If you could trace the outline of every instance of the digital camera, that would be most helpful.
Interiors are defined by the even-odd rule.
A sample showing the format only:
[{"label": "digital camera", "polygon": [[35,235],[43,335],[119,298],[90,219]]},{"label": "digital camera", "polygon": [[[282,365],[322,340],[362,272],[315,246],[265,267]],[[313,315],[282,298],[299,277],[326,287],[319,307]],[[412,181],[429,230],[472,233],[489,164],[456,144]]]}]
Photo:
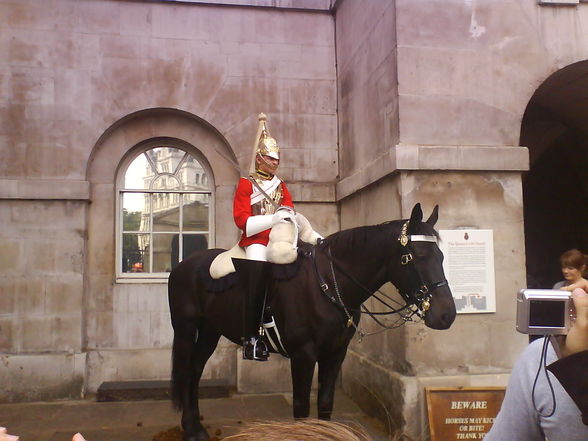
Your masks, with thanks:
[{"label": "digital camera", "polygon": [[538,335],[566,335],[570,328],[573,302],[572,303],[570,292],[558,290],[540,289],[523,289],[518,292],[517,299],[517,320],[516,327],[517,331],[525,334]]}]

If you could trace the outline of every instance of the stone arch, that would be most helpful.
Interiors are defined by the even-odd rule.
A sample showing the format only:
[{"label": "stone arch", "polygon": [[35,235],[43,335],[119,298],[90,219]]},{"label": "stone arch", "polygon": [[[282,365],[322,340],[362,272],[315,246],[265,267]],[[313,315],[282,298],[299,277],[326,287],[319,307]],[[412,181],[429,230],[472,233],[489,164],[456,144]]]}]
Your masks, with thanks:
[{"label": "stone arch", "polygon": [[[221,133],[202,118],[176,109],[159,108],[139,111],[126,116],[110,126],[95,144],[88,161],[86,175],[90,188],[90,203],[88,207],[83,309],[84,319],[83,344],[88,353],[86,389],[94,392],[103,381],[115,381],[145,378],[168,378],[170,345],[173,337],[167,304],[167,284],[163,281],[140,280],[132,284],[116,280],[116,240],[116,178],[120,167],[127,163],[130,156],[147,143],[158,139],[175,140],[182,149],[196,153],[198,157],[204,158],[211,173],[214,195],[214,246],[229,248],[238,241],[238,232],[231,219],[233,192],[240,173],[234,151]],[[217,357],[223,359],[228,368],[218,375],[234,383],[234,349],[222,344]],[[143,366],[141,371],[135,370],[138,365]]]},{"label": "stone arch", "polygon": [[530,155],[530,169],[523,179],[526,257],[528,285],[532,287],[550,288],[561,276],[558,259],[562,252],[571,248],[578,248],[587,254],[588,250],[588,173],[588,108],[585,103],[585,92],[588,88],[588,59],[567,66],[550,75],[537,89],[529,101],[522,120],[520,144],[528,147]]},{"label": "stone arch", "polygon": [[112,163],[112,156],[123,157],[130,147],[151,138],[162,137],[173,137],[196,146],[208,159],[213,170],[220,177],[222,186],[223,178],[226,174],[224,168],[228,165],[235,169],[237,174],[228,173],[228,178],[232,179],[238,175],[239,166],[234,152],[225,137],[213,126],[205,120],[195,115],[181,110],[168,108],[156,108],[137,111],[122,118],[111,125],[100,137],[93,148],[89,158],[86,173],[87,180],[91,182],[99,182],[113,177],[108,165]]}]

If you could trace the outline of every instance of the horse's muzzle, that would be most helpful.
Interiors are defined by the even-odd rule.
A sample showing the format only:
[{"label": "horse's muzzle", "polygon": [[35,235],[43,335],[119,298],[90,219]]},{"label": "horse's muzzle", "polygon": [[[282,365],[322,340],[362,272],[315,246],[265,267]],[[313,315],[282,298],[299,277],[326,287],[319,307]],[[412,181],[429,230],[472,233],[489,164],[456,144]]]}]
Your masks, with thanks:
[{"label": "horse's muzzle", "polygon": [[425,315],[425,325],[431,329],[440,330],[444,330],[449,329],[455,320],[456,316],[455,306],[452,311],[447,311],[443,313],[438,317],[433,314],[429,313]]}]

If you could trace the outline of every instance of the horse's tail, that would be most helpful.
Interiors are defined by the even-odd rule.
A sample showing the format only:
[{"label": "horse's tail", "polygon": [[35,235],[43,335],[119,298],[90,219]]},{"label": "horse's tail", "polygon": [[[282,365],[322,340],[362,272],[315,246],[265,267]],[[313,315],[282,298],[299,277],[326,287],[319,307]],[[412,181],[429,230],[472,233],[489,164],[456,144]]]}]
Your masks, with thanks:
[{"label": "horse's tail", "polygon": [[194,317],[187,316],[186,311],[192,309],[189,305],[184,302],[189,302],[190,296],[188,290],[181,281],[181,275],[173,272],[169,275],[168,292],[172,325],[174,330],[172,353],[171,396],[173,405],[178,411],[182,411],[186,401],[183,399],[183,395],[190,394],[194,389],[194,375],[196,358],[195,353],[196,340],[198,329],[197,322]]}]

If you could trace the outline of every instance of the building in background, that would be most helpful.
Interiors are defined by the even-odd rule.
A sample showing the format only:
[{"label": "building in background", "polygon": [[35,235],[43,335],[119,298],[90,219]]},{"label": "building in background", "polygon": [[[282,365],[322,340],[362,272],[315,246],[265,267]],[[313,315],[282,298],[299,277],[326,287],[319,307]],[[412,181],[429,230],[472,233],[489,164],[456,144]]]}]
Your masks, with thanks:
[{"label": "building in background", "polygon": [[[575,246],[587,251],[588,183],[586,178],[588,61],[588,3],[581,1],[506,0],[498,2],[447,0],[276,0],[233,1],[0,0],[0,358],[0,400],[11,401],[75,397],[96,391],[103,381],[169,378],[171,333],[165,280],[170,269],[194,248],[232,246],[239,238],[230,213],[236,180],[247,170],[259,112],[266,112],[271,130],[281,146],[280,176],[286,180],[297,207],[322,234],[408,216],[416,201],[428,212],[440,203],[439,229],[493,229],[495,260],[496,313],[460,314],[450,331],[430,331],[418,322],[353,343],[342,371],[342,387],[369,412],[388,418],[419,438],[426,429],[424,386],[504,386],[512,364],[527,339],[514,331],[515,293],[524,286],[549,286],[559,279],[558,254]],[[223,339],[205,372],[205,378],[223,379],[244,392],[288,391],[287,360],[277,357],[262,366],[242,362],[235,346]],[[366,321],[366,332],[377,329]]]}]

